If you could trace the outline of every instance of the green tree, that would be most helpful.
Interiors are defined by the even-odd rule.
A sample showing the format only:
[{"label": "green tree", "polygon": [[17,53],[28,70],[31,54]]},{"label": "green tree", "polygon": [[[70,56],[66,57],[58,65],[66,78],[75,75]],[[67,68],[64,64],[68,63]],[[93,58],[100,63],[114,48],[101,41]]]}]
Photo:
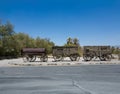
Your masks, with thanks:
[{"label": "green tree", "polygon": [[14,29],[12,24],[9,22],[5,23],[7,24],[0,24],[0,44],[1,52],[0,50],[2,56],[3,55],[8,55],[9,52],[10,54],[11,43],[13,42],[10,42],[11,39],[14,33]]},{"label": "green tree", "polygon": [[50,54],[52,52],[52,48],[54,45],[55,44],[51,41],[50,40],[50,39],[45,38],[47,39],[42,39],[39,37],[37,37],[36,40],[36,47],[39,48],[46,48],[48,53]]},{"label": "green tree", "polygon": [[67,45],[69,45],[73,44],[73,42],[71,37],[70,36],[67,40]]},{"label": "green tree", "polygon": [[73,38],[69,37],[67,40],[67,43],[63,46],[79,46],[79,40],[77,38]]},{"label": "green tree", "polygon": [[79,54],[83,55],[82,54],[82,49],[79,43],[79,40],[77,38],[73,38],[69,37],[67,40],[67,43],[63,46],[68,46],[66,47],[73,46],[78,46],[79,48]]},{"label": "green tree", "polygon": [[79,40],[76,38],[73,39],[73,44],[77,46],[79,46]]}]

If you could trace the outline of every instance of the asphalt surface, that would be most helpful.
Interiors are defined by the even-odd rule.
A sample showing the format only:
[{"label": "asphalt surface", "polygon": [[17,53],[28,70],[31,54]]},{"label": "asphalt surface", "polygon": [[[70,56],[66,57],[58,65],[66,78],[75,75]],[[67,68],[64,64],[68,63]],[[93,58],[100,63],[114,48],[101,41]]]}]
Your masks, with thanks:
[{"label": "asphalt surface", "polygon": [[41,66],[37,67],[33,66],[23,67],[0,67],[0,94],[120,94],[120,65],[80,65],[78,66]]}]

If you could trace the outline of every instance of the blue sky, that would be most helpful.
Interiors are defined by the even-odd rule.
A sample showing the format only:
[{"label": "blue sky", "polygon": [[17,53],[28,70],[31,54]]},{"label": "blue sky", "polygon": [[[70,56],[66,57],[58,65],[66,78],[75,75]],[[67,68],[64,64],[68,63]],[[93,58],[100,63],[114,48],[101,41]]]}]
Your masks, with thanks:
[{"label": "blue sky", "polygon": [[120,0],[1,0],[0,3],[0,19],[4,22],[8,20],[14,25],[14,28],[16,32],[23,32],[28,34],[32,37],[36,37],[39,36],[42,38],[51,38],[49,39],[57,44],[55,45],[64,45],[66,42],[67,37],[78,38],[80,43],[82,46],[87,45],[120,45]]}]

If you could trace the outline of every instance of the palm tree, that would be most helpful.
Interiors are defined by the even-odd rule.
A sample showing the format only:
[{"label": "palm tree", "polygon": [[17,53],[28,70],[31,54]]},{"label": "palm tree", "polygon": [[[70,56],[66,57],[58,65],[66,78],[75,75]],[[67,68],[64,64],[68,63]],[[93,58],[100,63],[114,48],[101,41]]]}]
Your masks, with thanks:
[{"label": "palm tree", "polygon": [[67,44],[69,45],[74,43],[72,43],[72,38],[69,37],[67,40]]},{"label": "palm tree", "polygon": [[76,38],[74,38],[73,41],[74,45],[78,46],[79,44],[79,40]]}]

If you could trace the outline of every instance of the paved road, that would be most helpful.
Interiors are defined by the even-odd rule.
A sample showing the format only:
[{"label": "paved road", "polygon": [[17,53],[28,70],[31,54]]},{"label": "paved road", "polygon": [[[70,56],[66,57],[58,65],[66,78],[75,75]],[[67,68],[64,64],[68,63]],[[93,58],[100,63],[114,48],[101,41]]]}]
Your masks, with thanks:
[{"label": "paved road", "polygon": [[0,68],[0,94],[120,94],[120,65],[82,65],[78,66],[50,66],[30,67],[8,67]]}]

